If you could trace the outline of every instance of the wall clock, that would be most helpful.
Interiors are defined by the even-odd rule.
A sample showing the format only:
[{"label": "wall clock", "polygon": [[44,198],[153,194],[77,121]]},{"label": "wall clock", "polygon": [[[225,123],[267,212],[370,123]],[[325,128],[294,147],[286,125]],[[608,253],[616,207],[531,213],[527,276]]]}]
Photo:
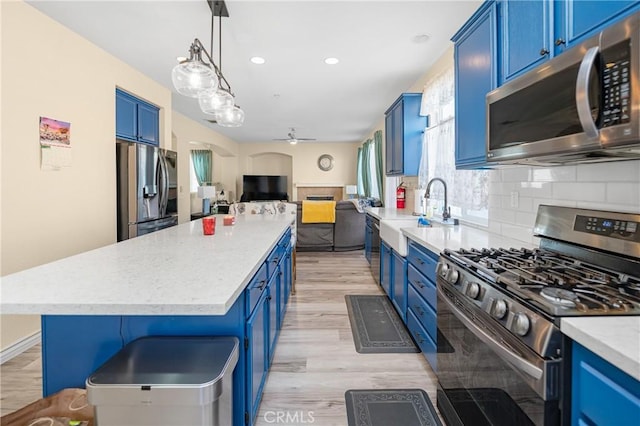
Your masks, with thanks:
[{"label": "wall clock", "polygon": [[334,164],[334,160],[332,156],[328,154],[322,154],[318,159],[318,166],[321,170],[326,171],[328,171],[332,169]]}]

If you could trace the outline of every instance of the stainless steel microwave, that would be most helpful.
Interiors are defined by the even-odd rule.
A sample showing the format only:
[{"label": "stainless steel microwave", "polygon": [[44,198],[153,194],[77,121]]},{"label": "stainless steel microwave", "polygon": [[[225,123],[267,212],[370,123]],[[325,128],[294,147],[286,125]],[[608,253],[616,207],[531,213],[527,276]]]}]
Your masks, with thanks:
[{"label": "stainless steel microwave", "polygon": [[486,98],[487,116],[487,162],[497,164],[512,164],[517,163],[547,165],[583,162],[593,162],[640,158],[640,12],[609,27],[593,37],[489,93]]}]

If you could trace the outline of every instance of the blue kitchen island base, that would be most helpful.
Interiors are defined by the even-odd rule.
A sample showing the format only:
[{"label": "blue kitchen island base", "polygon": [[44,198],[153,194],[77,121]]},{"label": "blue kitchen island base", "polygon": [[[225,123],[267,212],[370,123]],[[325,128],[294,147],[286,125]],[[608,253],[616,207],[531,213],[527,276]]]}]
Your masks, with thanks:
[{"label": "blue kitchen island base", "polygon": [[[247,372],[252,370],[252,363],[247,361],[246,326],[244,306],[245,300],[242,294],[225,316],[142,316],[46,315],[42,317],[42,336],[43,392],[45,397],[66,388],[84,388],[86,379],[99,367],[131,341],[144,336],[236,336],[242,344],[238,361],[233,374],[233,424],[239,426],[251,423],[245,419],[254,417],[248,412],[247,393],[251,394],[252,382]],[[264,380],[260,382],[260,395]],[[259,405],[259,400],[254,405]]]}]

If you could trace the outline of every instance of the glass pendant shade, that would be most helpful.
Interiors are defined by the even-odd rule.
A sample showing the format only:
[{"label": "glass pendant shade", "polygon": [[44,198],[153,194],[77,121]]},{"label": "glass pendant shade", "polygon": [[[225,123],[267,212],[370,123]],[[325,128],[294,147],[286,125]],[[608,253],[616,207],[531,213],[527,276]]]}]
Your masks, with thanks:
[{"label": "glass pendant shade", "polygon": [[229,92],[223,89],[213,89],[202,92],[198,97],[200,108],[204,113],[211,114],[218,116],[220,112],[229,107],[233,107],[234,103],[234,98]]},{"label": "glass pendant shade", "polygon": [[220,126],[227,127],[238,127],[242,125],[244,121],[245,114],[243,110],[236,106],[224,108],[217,116],[217,121]]},{"label": "glass pendant shade", "polygon": [[212,68],[197,60],[187,60],[175,66],[172,71],[172,79],[174,86],[178,93],[190,97],[197,98],[201,92],[209,90],[214,91],[218,88],[218,79]]}]

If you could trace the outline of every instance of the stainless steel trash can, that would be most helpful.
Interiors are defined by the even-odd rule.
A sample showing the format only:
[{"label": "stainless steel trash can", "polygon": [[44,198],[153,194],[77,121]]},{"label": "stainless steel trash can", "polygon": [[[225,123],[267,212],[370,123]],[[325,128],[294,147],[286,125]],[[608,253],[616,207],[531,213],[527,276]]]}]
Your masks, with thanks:
[{"label": "stainless steel trash can", "polygon": [[128,344],[91,375],[86,381],[87,394],[89,403],[95,406],[96,424],[100,426],[139,426],[214,425],[227,426],[232,425],[233,386],[232,373],[238,360],[239,342],[236,337],[157,337],[143,337]]}]

